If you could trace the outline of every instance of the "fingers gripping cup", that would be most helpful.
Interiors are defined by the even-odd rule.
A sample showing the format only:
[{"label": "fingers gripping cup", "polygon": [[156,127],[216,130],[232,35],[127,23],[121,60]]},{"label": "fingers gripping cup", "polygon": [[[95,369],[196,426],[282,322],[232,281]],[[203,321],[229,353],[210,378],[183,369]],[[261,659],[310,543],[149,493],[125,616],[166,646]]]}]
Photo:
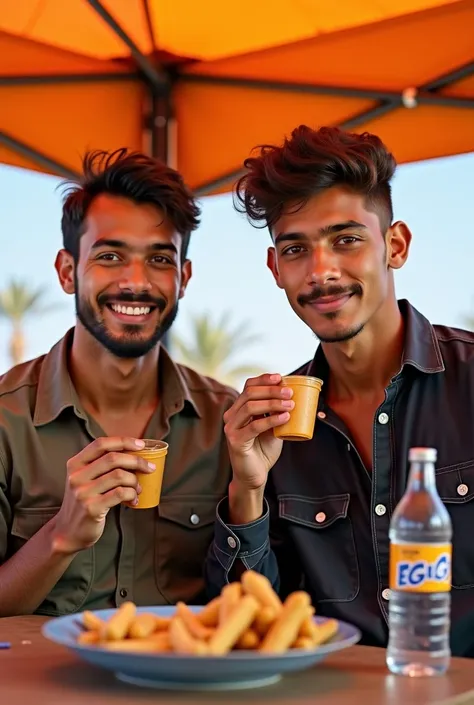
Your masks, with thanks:
[{"label": "fingers gripping cup", "polygon": [[138,497],[138,504],[129,506],[135,509],[143,509],[152,508],[158,506],[160,502],[162,483],[168,446],[167,442],[148,439],[143,439],[145,443],[145,447],[141,450],[133,451],[133,454],[145,459],[147,461],[155,464],[156,468],[153,472],[149,473],[136,472],[137,478],[142,490]]},{"label": "fingers gripping cup", "polygon": [[292,401],[296,404],[290,413],[290,419],[284,424],[274,428],[274,436],[287,441],[298,441],[309,440],[313,437],[316,414],[320,392],[322,387],[323,381],[314,377],[293,375],[295,376],[282,377],[281,386],[291,387],[293,391]]}]

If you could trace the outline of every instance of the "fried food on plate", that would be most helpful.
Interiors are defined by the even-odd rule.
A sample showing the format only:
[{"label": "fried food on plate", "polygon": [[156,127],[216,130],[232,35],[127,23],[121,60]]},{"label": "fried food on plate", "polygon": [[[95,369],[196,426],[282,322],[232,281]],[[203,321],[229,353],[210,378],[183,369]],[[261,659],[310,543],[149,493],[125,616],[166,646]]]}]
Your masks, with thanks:
[{"label": "fried food on plate", "polygon": [[292,649],[312,650],[329,640],[337,634],[338,626],[337,620],[329,620],[319,625],[313,619],[314,612],[309,595],[302,591],[293,592],[283,603],[275,592],[267,578],[253,571],[246,571],[239,582],[234,582],[225,586],[220,595],[196,613],[182,602],[178,603],[174,614],[168,618],[145,612],[138,612],[134,602],[124,602],[109,620],[104,620],[89,610],[82,614],[82,624],[84,628],[77,641],[79,645],[117,651],[143,653],[172,653],[198,657],[209,656],[223,656],[235,650],[245,650],[270,655],[282,654]]}]

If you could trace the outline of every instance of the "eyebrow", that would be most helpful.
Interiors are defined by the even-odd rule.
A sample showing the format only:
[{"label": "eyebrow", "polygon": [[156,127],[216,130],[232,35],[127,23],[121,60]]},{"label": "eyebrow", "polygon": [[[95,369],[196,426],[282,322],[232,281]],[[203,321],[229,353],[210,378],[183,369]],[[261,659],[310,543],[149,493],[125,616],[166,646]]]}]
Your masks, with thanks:
[{"label": "eyebrow", "polygon": [[[124,241],[104,238],[101,238],[94,242],[91,248],[93,250],[99,249],[103,247],[108,247],[116,249],[126,249],[130,247]],[[155,242],[145,248],[151,252],[169,251],[177,254],[177,249],[175,245],[171,243],[165,243]]]},{"label": "eyebrow", "polygon": [[[367,230],[367,227],[363,224],[353,220],[349,220],[347,221],[326,226],[320,229],[318,233],[321,236],[326,237],[335,234],[337,234],[350,229],[362,229]],[[284,232],[278,234],[275,239],[275,244],[280,244],[286,242],[304,241],[308,239],[307,235],[302,232]]]}]

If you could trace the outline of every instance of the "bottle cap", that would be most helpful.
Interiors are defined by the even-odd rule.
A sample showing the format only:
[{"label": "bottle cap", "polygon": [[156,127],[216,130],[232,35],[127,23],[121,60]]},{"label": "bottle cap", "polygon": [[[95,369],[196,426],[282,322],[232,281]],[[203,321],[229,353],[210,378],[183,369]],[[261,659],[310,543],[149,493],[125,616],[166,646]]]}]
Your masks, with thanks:
[{"label": "bottle cap", "polygon": [[409,449],[409,462],[431,462],[435,463],[437,459],[437,450],[434,448],[417,447]]}]

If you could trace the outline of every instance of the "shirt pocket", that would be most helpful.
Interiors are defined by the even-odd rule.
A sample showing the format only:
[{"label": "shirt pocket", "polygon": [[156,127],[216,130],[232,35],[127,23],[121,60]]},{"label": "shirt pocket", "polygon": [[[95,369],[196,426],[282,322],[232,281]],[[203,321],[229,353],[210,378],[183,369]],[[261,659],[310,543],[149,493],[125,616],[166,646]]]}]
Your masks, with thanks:
[{"label": "shirt pocket", "polygon": [[[77,554],[68,567],[63,575],[37,609],[35,613],[53,616],[59,616],[75,612],[81,609],[90,591],[94,575],[94,551],[93,547]],[[59,512],[60,507],[48,507],[46,508],[23,508],[15,510],[12,523],[9,555],[13,555]]]},{"label": "shirt pocket", "polygon": [[452,588],[463,589],[474,587],[474,542],[472,536],[472,532],[474,521],[474,460],[452,467],[437,469],[436,480],[438,492],[450,515],[453,529]]},{"label": "shirt pocket", "polygon": [[279,517],[289,523],[289,530],[298,551],[300,560],[305,572],[306,587],[317,602],[348,602],[356,599],[360,586],[359,569],[352,525],[348,512],[350,501],[349,493],[318,498],[310,498],[293,495],[279,495]]},{"label": "shirt pocket", "polygon": [[204,565],[208,550],[213,540],[216,509],[220,497],[207,497],[199,496],[179,496],[163,500],[159,506],[159,517],[156,524],[155,545],[155,581],[160,592],[171,605],[179,601],[183,601],[189,604],[203,604],[206,600],[204,576]]}]

